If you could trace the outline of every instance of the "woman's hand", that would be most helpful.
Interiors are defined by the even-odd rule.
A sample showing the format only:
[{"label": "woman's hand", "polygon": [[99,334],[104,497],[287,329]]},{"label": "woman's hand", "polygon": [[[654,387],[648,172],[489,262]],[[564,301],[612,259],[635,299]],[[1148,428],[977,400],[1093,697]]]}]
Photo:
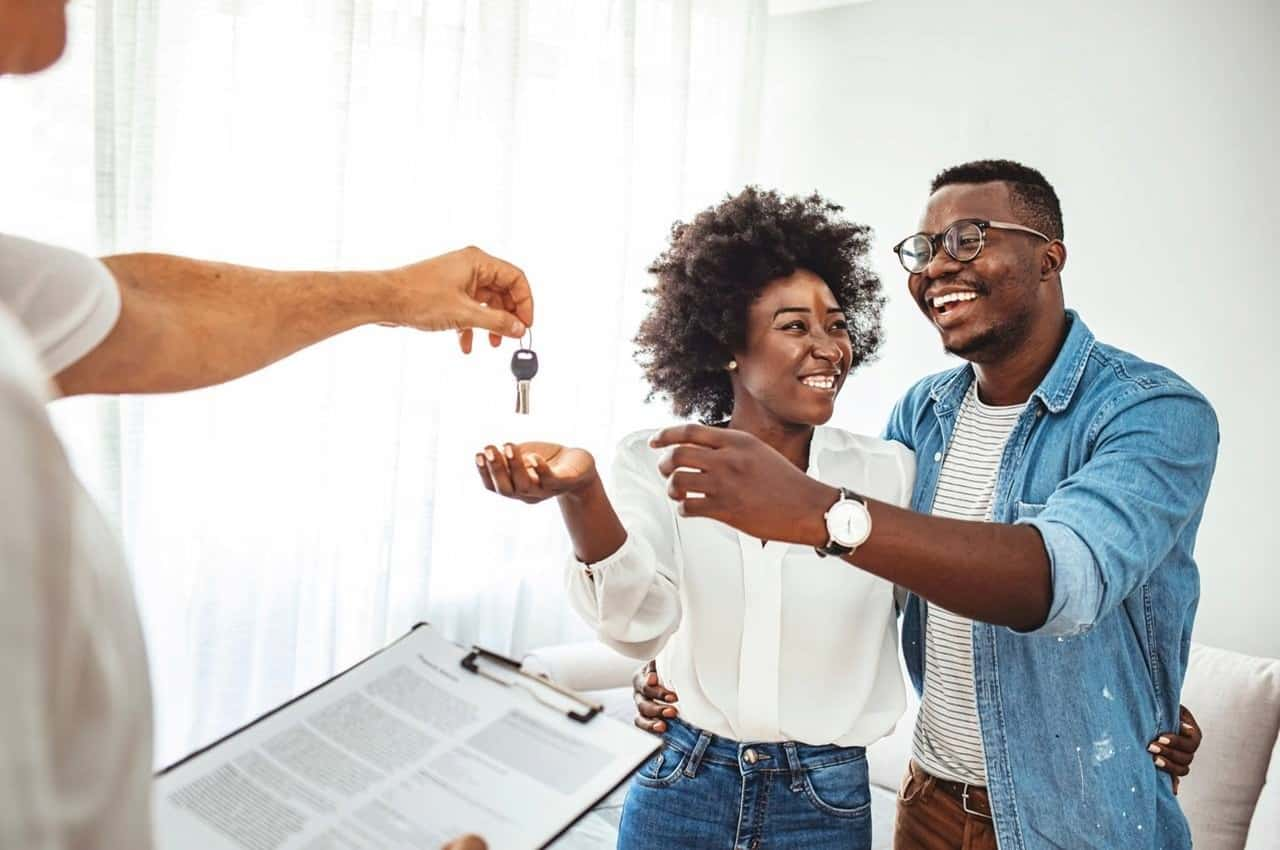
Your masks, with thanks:
[{"label": "woman's hand", "polygon": [[1172,776],[1173,790],[1177,794],[1181,778],[1188,774],[1196,752],[1202,741],[1202,732],[1192,713],[1184,706],[1180,706],[1180,728],[1178,734],[1170,733],[1163,734],[1150,744],[1148,748],[1153,755],[1155,766]]},{"label": "woman's hand", "polygon": [[518,444],[505,443],[500,450],[491,444],[475,457],[479,474],[486,489],[531,504],[584,489],[596,481],[598,477],[593,456],[585,450],[547,442],[527,442]]},{"label": "woman's hand", "polygon": [[634,698],[637,708],[637,715],[634,719],[634,724],[642,730],[657,734],[666,733],[668,724],[664,721],[678,715],[678,709],[672,704],[678,700],[676,693],[665,688],[661,683],[657,674],[655,661],[649,661],[633,675]]}]

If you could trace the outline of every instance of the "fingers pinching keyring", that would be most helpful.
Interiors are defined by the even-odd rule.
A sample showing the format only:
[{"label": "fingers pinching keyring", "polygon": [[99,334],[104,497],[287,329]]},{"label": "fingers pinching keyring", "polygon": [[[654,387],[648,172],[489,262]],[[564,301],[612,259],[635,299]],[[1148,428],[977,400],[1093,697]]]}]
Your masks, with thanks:
[{"label": "fingers pinching keyring", "polygon": [[530,327],[527,331],[529,339],[529,346],[524,346],[522,336],[522,347],[513,354],[511,365],[512,372],[517,381],[516,414],[529,414],[529,395],[531,381],[538,371],[538,359],[536,354],[532,349],[532,331]]}]

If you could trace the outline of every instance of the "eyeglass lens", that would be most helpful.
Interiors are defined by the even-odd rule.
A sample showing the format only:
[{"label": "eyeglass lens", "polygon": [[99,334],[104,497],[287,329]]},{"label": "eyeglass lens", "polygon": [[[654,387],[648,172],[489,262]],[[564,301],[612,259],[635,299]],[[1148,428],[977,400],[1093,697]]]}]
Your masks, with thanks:
[{"label": "eyeglass lens", "polygon": [[907,239],[901,246],[899,250],[899,257],[902,264],[907,271],[914,274],[923,270],[928,264],[932,257],[932,243],[928,238],[922,235],[916,235]]},{"label": "eyeglass lens", "polygon": [[944,241],[946,249],[953,258],[962,262],[970,261],[976,257],[982,247],[983,239],[982,229],[974,222],[957,222],[947,229],[944,235]]},{"label": "eyeglass lens", "polygon": [[[973,260],[981,250],[983,243],[982,229],[975,222],[956,222],[943,233],[943,245],[948,254],[958,261],[965,262]],[[933,244],[929,237],[922,234],[917,234],[907,239],[899,248],[899,259],[906,270],[913,274],[920,273],[927,267],[933,256]]]}]

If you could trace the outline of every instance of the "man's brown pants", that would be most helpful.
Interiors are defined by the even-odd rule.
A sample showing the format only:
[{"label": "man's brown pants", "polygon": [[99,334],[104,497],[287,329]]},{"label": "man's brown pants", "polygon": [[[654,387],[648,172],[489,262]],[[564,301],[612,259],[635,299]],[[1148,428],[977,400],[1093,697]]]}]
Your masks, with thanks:
[{"label": "man's brown pants", "polygon": [[998,850],[985,789],[975,786],[961,786],[929,775],[913,760],[910,764],[898,796],[893,850]]}]

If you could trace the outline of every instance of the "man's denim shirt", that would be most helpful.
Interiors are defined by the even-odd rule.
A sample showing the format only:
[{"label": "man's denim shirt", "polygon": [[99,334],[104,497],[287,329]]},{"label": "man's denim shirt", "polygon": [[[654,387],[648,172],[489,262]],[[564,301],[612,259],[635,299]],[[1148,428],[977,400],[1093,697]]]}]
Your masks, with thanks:
[{"label": "man's denim shirt", "polygon": [[[1069,311],[1070,328],[1061,352],[1016,424],[1003,454],[993,497],[993,521],[1033,525],[1041,535],[1051,564],[1053,596],[1047,622],[1029,633],[977,622],[973,628],[975,690],[998,840],[1002,850],[1189,848],[1192,840],[1166,774],[1155,769],[1146,745],[1160,733],[1179,730],[1178,706],[1200,587],[1193,549],[1216,459],[1219,436],[1217,418],[1207,399],[1171,371],[1096,341],[1082,320]],[[968,365],[919,381],[896,406],[885,436],[913,448],[919,464],[912,508],[931,512],[938,476],[973,369]],[[925,602],[911,593],[903,615],[903,652],[917,693],[923,689]]]}]

